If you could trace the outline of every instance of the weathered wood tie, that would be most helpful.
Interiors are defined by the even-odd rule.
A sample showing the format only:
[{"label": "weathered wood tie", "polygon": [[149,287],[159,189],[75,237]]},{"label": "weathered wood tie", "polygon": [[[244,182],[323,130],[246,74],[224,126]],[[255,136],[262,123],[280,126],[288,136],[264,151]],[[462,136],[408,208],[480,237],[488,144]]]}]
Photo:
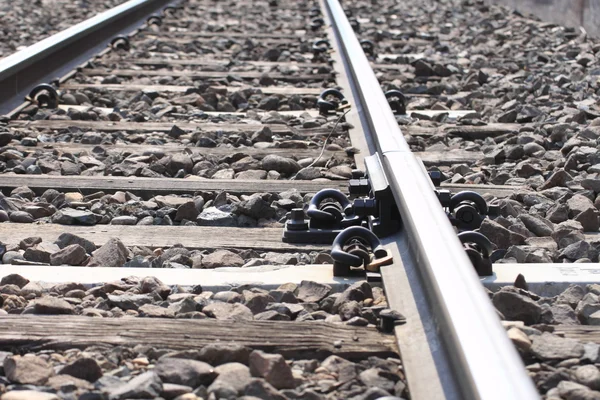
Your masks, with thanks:
[{"label": "weathered wood tie", "polygon": [[[182,130],[189,132],[199,131],[204,132],[240,132],[253,133],[266,126],[274,133],[291,135],[294,134],[307,137],[326,135],[331,134],[331,128],[313,128],[307,129],[288,126],[280,124],[236,123],[203,123],[173,122],[120,122],[68,120],[41,120],[39,121],[11,121],[8,125],[18,128],[51,129],[57,130],[62,129],[77,128],[88,131],[109,132],[116,132],[121,131],[145,133],[158,132],[168,133],[175,126]],[[344,130],[338,126],[334,134],[340,134]]]},{"label": "weathered wood tie", "polygon": [[[126,318],[116,319],[73,316],[20,316],[0,315],[0,349],[10,349],[17,347],[31,351],[45,349],[59,350],[104,345],[133,347],[140,344],[160,348],[176,350],[198,350],[209,344],[238,345],[280,354],[291,358],[298,357],[323,358],[332,354],[351,359],[365,359],[370,356],[389,357],[397,357],[398,352],[393,335],[386,335],[379,332],[374,328],[362,327],[352,327],[334,324],[309,322],[197,320],[141,318]],[[342,342],[341,346],[336,346],[335,342]]]},{"label": "weathered wood tie", "polygon": [[[8,195],[13,188],[27,186],[39,195],[48,189],[57,189],[65,191],[77,191],[83,194],[89,194],[101,191],[108,193],[113,193],[117,191],[127,191],[146,199],[158,195],[170,195],[193,194],[200,191],[224,191],[237,195],[255,193],[257,190],[261,192],[277,193],[296,188],[301,194],[315,193],[322,189],[329,188],[338,189],[347,194],[347,181],[324,181],[320,182],[296,180],[253,180],[199,179],[153,178],[106,176],[72,176],[3,174],[0,179],[2,183],[2,190]],[[443,183],[441,188],[451,190],[453,193],[466,190],[474,191],[481,194],[487,194],[500,198],[508,197],[516,191],[522,191],[527,189],[519,186],[452,184]]]},{"label": "weathered wood tie", "polygon": [[25,186],[40,194],[49,189],[57,189],[69,191],[76,191],[86,195],[100,191],[111,193],[118,191],[127,191],[146,199],[158,195],[171,195],[192,194],[202,191],[224,191],[236,195],[260,192],[267,193],[278,193],[292,189],[297,189],[301,194],[315,193],[324,188],[335,188],[347,193],[347,181],[340,181],[318,182],[294,180],[264,180],[190,179],[130,177],[107,176],[67,176],[45,175],[13,175],[5,174],[0,177],[2,191],[9,192],[16,187]]},{"label": "weathered wood tie", "polygon": [[206,79],[213,78],[217,79],[226,78],[229,76],[235,76],[244,79],[260,79],[265,73],[274,80],[294,82],[319,81],[326,81],[334,77],[330,74],[302,74],[286,75],[268,72],[257,72],[199,71],[180,71],[166,70],[162,71],[150,70],[109,69],[92,68],[81,69],[80,73],[86,76],[102,76],[115,75],[125,77],[158,76],[187,77],[193,79]]},{"label": "weathered wood tie", "polygon": [[294,252],[329,251],[330,245],[318,245],[292,244],[281,242],[283,228],[241,228],[200,226],[129,226],[107,225],[82,226],[49,224],[6,224],[0,224],[0,242],[18,243],[23,239],[36,236],[41,237],[43,241],[54,242],[63,233],[71,233],[89,240],[98,246],[104,245],[110,238],[118,238],[127,246],[144,246],[150,248],[169,247],[179,243],[190,250],[199,249],[222,249],[226,248],[251,249],[269,251],[277,250]]},{"label": "weathered wood tie", "polygon": [[[192,66],[226,66],[230,64],[230,60],[216,60],[212,58],[171,59],[165,58],[134,59],[113,57],[101,59],[105,62],[126,63],[138,65],[169,65]],[[323,63],[311,63],[307,62],[303,63],[295,62],[280,62],[258,61],[247,61],[242,63],[242,65],[250,65],[258,67],[283,67],[281,66],[293,67],[316,68],[328,65]]]},{"label": "weathered wood tie", "polygon": [[[181,93],[185,93],[191,90],[196,90],[197,88],[190,86],[164,85],[158,85],[120,84],[101,84],[67,83],[60,86],[60,90],[74,90],[97,89],[102,89],[114,91],[134,91],[151,90],[159,92]],[[302,95],[318,95],[324,90],[320,88],[305,88],[287,87],[265,86],[260,88],[261,92],[265,94],[274,94],[291,95],[295,94]],[[226,92],[230,93],[251,88],[245,85],[243,86],[211,86],[211,88],[217,91]]]}]

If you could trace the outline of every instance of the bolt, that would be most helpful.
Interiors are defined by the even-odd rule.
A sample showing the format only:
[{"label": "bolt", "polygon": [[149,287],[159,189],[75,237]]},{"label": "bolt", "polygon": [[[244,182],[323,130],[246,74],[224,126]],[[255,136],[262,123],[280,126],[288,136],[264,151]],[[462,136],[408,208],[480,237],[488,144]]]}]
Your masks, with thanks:
[{"label": "bolt", "polygon": [[304,213],[303,209],[299,208],[295,208],[291,211],[289,219],[286,224],[287,229],[293,231],[299,231],[308,229],[308,224],[304,218]]},{"label": "bolt", "polygon": [[395,310],[389,309],[385,309],[380,312],[379,316],[380,320],[379,326],[379,330],[386,333],[392,333],[395,326],[406,323],[406,317],[399,312]]}]

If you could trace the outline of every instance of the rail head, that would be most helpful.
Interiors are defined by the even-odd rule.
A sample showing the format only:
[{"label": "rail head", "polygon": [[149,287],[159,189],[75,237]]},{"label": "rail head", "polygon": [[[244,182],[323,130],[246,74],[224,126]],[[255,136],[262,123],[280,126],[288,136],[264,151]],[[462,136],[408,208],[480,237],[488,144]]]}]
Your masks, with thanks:
[{"label": "rail head", "polygon": [[61,76],[99,53],[115,35],[128,32],[142,24],[146,17],[169,3],[174,3],[179,0],[130,0],[122,4],[77,24],[38,42],[22,50],[12,54],[0,60],[0,92],[3,96],[0,100],[0,115],[7,114],[18,106],[22,104],[24,98],[35,85],[48,82],[53,79]]},{"label": "rail head", "polygon": [[366,135],[370,135],[376,146],[402,218],[404,230],[410,244],[412,256],[417,264],[420,282],[412,282],[422,287],[434,317],[436,326],[452,366],[457,389],[462,393],[448,394],[448,398],[473,399],[538,399],[539,395],[527,374],[517,352],[505,333],[470,261],[431,187],[429,178],[403,138],[401,131],[355,34],[338,0],[324,0],[340,48],[343,53],[345,67],[352,80],[351,86],[355,96],[360,102],[357,106]]},{"label": "rail head", "polygon": [[12,54],[0,60],[0,81],[29,66],[44,57],[58,50],[67,46],[75,40],[83,35],[88,35],[117,19],[155,0],[131,0],[86,20],[38,42],[22,50]]}]

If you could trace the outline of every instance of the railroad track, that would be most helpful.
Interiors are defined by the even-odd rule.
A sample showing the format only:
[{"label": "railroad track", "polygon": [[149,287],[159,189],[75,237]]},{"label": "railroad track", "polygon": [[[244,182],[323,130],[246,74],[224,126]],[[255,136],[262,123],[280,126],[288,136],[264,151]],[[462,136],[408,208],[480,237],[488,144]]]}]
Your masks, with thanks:
[{"label": "railroad track", "polygon": [[[549,286],[508,258],[490,217],[480,227],[497,248],[491,260],[508,259],[492,267],[495,275],[478,280],[472,264],[439,202],[447,193],[470,189],[469,201],[515,198],[515,185],[490,185],[486,178],[456,176],[489,155],[465,146],[439,146],[439,132],[468,141],[511,136],[524,128],[515,121],[483,124],[464,122],[478,117],[455,95],[453,107],[431,107],[436,89],[418,93],[395,94],[394,115],[383,92],[411,79],[405,64],[416,64],[404,46],[426,50],[433,39],[380,32],[393,10],[373,11],[362,2],[344,2],[345,12],[336,0],[299,3],[248,1],[222,4],[203,0],[168,2],[133,0],[72,30],[70,39],[52,37],[38,47],[0,61],[0,86],[16,94],[2,100],[0,111],[7,113],[0,138],[3,167],[0,236],[4,245],[1,269],[3,309],[0,347],[29,357],[4,354],[5,398],[23,398],[15,389],[49,390],[59,394],[91,392],[113,398],[235,398],[243,395],[261,398],[370,398],[529,399],[537,396],[513,343],[526,361],[537,359],[518,346],[527,340],[517,323],[508,323],[510,342],[480,282],[494,289],[512,284],[521,272],[534,292],[555,295],[570,282],[593,283],[592,274],[557,278],[559,285]],[[353,254],[374,253],[368,262],[392,259],[374,273],[347,273],[350,267],[330,249],[340,226],[326,222],[318,231],[291,226],[306,221],[293,210],[311,207],[339,214],[351,226],[353,215],[343,209],[349,190],[375,196],[377,212],[364,220],[381,237],[370,244],[366,237]],[[494,296],[494,304],[509,320],[522,319],[519,307],[540,297],[514,287]],[[426,87],[447,73],[441,60],[427,76],[414,79]],[[548,328],[566,337],[580,337],[581,329]],[[337,202],[314,202],[314,193],[335,188],[322,198]],[[67,58],[46,48],[47,44],[79,56]],[[31,87],[59,76],[52,86]],[[367,168],[367,179],[353,170]],[[320,220],[309,212],[311,227]],[[380,242],[387,257],[375,251]],[[409,123],[417,119],[440,123]],[[69,51],[68,43],[83,51]]]}]

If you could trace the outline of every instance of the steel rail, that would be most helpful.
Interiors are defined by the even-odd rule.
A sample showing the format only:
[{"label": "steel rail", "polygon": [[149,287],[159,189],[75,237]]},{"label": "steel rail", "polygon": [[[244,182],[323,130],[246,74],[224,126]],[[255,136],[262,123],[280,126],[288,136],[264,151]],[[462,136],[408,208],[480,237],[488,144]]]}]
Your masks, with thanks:
[{"label": "steel rail", "polygon": [[34,86],[38,84],[48,82],[63,75],[78,65],[88,60],[106,47],[109,41],[117,35],[126,33],[143,24],[147,17],[158,10],[163,6],[173,2],[173,0],[131,0],[125,3],[106,11],[47,38],[7,57],[0,60],[0,115],[7,114],[20,105],[25,97]]},{"label": "steel rail", "polygon": [[[423,171],[421,163],[411,152],[353,30],[338,0],[325,0],[327,10],[351,83],[354,96],[360,103],[352,105],[358,108],[365,133],[374,142],[393,192],[403,223],[401,235],[408,244],[409,251],[417,270],[409,285],[417,286],[413,293],[423,293],[429,309],[434,332],[428,332],[429,337],[443,347],[445,358],[438,366],[450,365],[453,381],[444,392],[444,398],[469,399],[535,399],[540,398],[514,347],[500,323],[494,309],[459,240],[432,189],[430,179]],[[410,389],[411,371],[406,369]],[[440,375],[448,376],[448,371],[439,371]],[[386,292],[395,289],[386,284]],[[414,299],[420,303],[424,299]]]}]

